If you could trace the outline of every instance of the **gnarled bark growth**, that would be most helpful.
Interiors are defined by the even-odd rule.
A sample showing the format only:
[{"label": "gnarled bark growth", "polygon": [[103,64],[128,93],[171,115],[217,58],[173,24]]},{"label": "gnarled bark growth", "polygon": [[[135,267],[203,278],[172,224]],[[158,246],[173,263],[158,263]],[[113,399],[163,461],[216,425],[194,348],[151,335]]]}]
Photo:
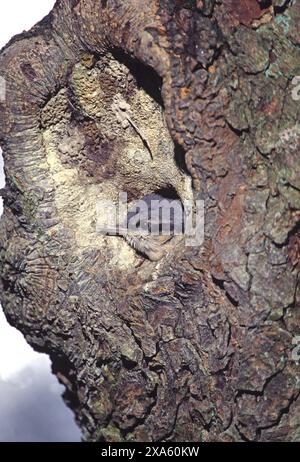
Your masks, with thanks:
[{"label": "gnarled bark growth", "polygon": [[[0,70],[6,81],[6,100],[0,104],[0,131],[7,183],[3,193],[5,206],[0,228],[1,300],[8,320],[22,331],[33,348],[50,353],[55,374],[67,385],[66,399],[88,439],[111,441],[181,441],[300,440],[300,368],[292,356],[294,337],[300,334],[300,310],[296,302],[299,253],[300,160],[299,102],[292,98],[293,77],[300,74],[300,5],[291,1],[175,0],[59,0],[50,15],[29,32],[14,38],[0,53]],[[132,200],[157,191],[171,191],[180,198],[204,198],[206,213],[205,242],[201,248],[184,246],[184,240],[175,240],[159,263],[149,261],[129,247],[121,237],[96,235],[95,223],[97,198],[114,197],[124,189]],[[138,130],[121,113],[128,109]]]}]

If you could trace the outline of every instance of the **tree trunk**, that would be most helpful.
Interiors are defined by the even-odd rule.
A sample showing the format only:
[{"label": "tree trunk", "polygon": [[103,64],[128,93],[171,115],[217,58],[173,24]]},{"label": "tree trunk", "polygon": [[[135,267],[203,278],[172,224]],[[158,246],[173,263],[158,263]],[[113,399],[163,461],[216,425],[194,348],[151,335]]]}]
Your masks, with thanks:
[{"label": "tree trunk", "polygon": [[[0,52],[0,73],[6,84],[6,93],[0,104],[0,134],[5,163],[4,213],[0,227],[1,299],[7,319],[23,332],[31,346],[50,355],[55,373],[67,388],[65,399],[74,412],[87,440],[100,441],[300,441],[300,372],[297,343],[300,333],[300,309],[296,302],[300,247],[299,104],[295,76],[300,75],[300,3],[291,1],[227,0],[59,0],[50,15],[29,32],[16,37]],[[161,248],[166,249],[160,261],[152,261],[135,251],[121,236],[103,236],[96,232],[97,201],[112,198],[115,202],[120,191],[126,191],[130,201],[157,192],[184,200],[192,196],[205,203],[205,238],[202,246],[186,246],[184,239],[175,237]]]}]

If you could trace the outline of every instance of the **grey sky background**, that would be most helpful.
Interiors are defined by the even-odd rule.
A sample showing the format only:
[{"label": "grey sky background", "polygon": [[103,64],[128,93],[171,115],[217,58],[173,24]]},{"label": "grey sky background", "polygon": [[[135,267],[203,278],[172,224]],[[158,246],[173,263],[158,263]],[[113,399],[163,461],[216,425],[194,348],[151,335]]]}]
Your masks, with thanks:
[{"label": "grey sky background", "polygon": [[[34,352],[19,332],[7,324],[0,305],[0,442],[16,442],[23,441],[30,442],[81,441],[81,432],[75,423],[73,414],[65,405],[61,397],[64,387],[58,383],[57,378],[51,373],[49,357]],[[9,2],[2,1],[0,7],[0,49],[7,43],[12,36],[32,27],[35,23],[44,17],[53,7],[55,0],[9,0]],[[2,152],[0,148],[0,188],[4,187],[4,178]],[[2,198],[0,204],[0,214],[2,214]]]},{"label": "grey sky background", "polygon": [[58,384],[57,379],[50,373],[48,364],[41,360],[37,360],[14,376],[6,380],[0,380],[0,442],[14,442],[18,441],[29,442],[75,442],[80,441],[80,431],[74,424],[72,412],[64,405],[60,396],[64,389],[64,387]]}]

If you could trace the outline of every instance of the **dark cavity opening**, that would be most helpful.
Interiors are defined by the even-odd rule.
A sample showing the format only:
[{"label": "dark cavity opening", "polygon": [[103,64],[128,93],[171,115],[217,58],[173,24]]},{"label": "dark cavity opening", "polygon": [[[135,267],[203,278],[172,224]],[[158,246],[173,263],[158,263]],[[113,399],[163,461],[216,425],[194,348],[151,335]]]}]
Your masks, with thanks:
[{"label": "dark cavity opening", "polygon": [[185,151],[182,146],[181,146],[176,142],[174,142],[174,151],[175,159],[176,163],[180,169],[188,175],[190,175],[190,172],[188,171],[185,159]]},{"label": "dark cavity opening", "polygon": [[[284,13],[287,8],[293,4],[294,3],[290,0],[286,0],[283,4],[284,5],[278,6],[274,5],[274,11],[275,15],[282,14]],[[272,3],[271,1],[270,3]]]},{"label": "dark cavity opening", "polygon": [[163,109],[164,106],[161,94],[162,82],[161,78],[153,68],[149,66],[142,63],[136,59],[131,57],[125,53],[120,49],[112,49],[111,52],[115,59],[126,66],[134,76],[139,87],[144,89],[152,99],[158,103]]},{"label": "dark cavity opening", "polygon": [[272,0],[263,0],[261,1],[260,1],[259,5],[262,10],[268,8],[272,5]]},{"label": "dark cavity opening", "polygon": [[164,198],[172,200],[180,200],[179,196],[178,196],[177,192],[173,186],[169,186],[169,187],[162,188],[155,191],[154,190],[154,194],[156,194],[162,197],[162,199]]}]

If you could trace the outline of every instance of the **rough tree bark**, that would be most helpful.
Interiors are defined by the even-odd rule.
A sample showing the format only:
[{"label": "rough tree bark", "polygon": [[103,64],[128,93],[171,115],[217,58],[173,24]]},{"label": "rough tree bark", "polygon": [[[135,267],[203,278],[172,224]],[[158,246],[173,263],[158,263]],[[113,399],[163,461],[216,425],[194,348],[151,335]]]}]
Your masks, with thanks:
[{"label": "rough tree bark", "polygon": [[[299,101],[292,97],[293,77],[300,74],[300,3],[291,1],[227,0],[59,0],[50,15],[30,31],[14,38],[0,53],[1,76],[6,79],[6,100],[0,103],[0,133],[5,162],[6,183],[0,233],[2,302],[8,321],[22,331],[33,348],[50,354],[55,374],[68,387],[65,396],[88,440],[110,441],[250,441],[300,440],[300,367],[295,358],[293,340],[300,332],[297,280],[299,269],[300,150]],[[159,262],[152,262],[135,252],[118,236],[101,237],[95,234],[95,206],[97,198],[126,189],[132,199],[159,190],[171,191],[182,199],[188,193],[185,178],[192,177],[194,198],[205,199],[205,239],[203,247],[186,247],[182,240],[175,241]],[[153,149],[153,162],[135,130],[112,111],[118,95],[131,107],[133,120],[144,130]]]}]

